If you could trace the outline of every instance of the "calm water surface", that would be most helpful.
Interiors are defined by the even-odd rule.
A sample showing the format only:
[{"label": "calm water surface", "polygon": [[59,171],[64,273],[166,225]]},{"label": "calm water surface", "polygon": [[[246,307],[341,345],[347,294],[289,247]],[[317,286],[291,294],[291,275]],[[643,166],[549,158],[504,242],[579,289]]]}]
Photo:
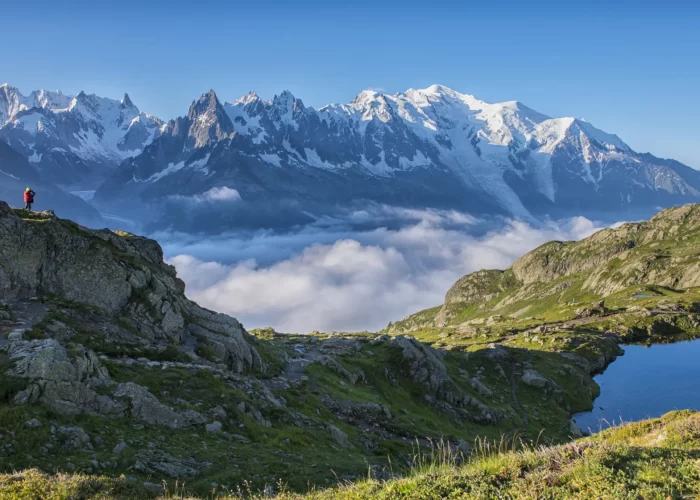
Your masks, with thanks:
[{"label": "calm water surface", "polygon": [[660,416],[669,411],[679,409],[689,409],[700,410],[700,339],[670,344],[657,344],[649,347],[633,345],[623,347],[625,354],[614,361],[603,373],[594,378],[601,388],[600,396],[594,401],[592,411],[575,414],[573,418],[580,428],[586,431],[596,432],[604,428],[624,422],[636,421]]}]

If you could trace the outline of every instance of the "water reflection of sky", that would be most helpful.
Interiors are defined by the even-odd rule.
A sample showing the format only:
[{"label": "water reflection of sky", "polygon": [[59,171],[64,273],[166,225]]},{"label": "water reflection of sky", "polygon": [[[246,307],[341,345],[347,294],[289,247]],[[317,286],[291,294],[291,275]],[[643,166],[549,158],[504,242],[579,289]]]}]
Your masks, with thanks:
[{"label": "water reflection of sky", "polygon": [[595,380],[601,387],[601,394],[594,402],[592,411],[574,414],[574,421],[585,431],[597,431],[603,428],[623,422],[636,421],[660,416],[669,411],[679,409],[691,409],[700,410],[700,339],[669,344],[659,344],[648,347],[636,345],[624,346],[625,355],[620,357],[611,364],[603,374],[596,376]]}]

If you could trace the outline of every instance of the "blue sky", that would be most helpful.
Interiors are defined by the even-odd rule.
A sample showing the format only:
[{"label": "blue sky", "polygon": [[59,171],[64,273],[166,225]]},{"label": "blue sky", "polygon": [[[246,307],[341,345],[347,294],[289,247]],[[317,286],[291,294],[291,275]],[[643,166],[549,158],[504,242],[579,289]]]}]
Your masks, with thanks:
[{"label": "blue sky", "polygon": [[10,82],[26,93],[35,88],[60,89],[69,94],[80,90],[118,98],[126,91],[140,108],[167,119],[185,114],[192,99],[213,87],[222,100],[232,100],[252,89],[266,99],[287,88],[311,106],[350,101],[362,88],[382,89],[389,93],[440,83],[489,101],[518,100],[550,116],[578,116],[620,137],[637,150],[674,158],[700,169],[700,1],[525,1],[475,2],[351,1],[206,1],[47,1],[3,0],[2,12],[0,80]]}]

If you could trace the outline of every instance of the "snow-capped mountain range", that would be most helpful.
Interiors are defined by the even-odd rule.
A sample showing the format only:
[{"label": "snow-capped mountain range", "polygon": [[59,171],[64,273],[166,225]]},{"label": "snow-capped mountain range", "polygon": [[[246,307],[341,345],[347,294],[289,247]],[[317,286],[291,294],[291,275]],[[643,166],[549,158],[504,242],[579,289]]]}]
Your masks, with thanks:
[{"label": "snow-capped mountain range", "polygon": [[74,96],[42,90],[24,96],[15,88],[3,83],[0,87],[0,138],[28,158],[45,178],[64,186],[96,186],[124,159],[137,155],[159,135],[162,122],[157,118],[139,111],[126,94],[122,100],[104,98],[82,92]]},{"label": "snow-capped mountain range", "polygon": [[[700,172],[677,162],[635,152],[617,136],[599,130],[586,121],[573,118],[550,118],[515,101],[491,104],[440,85],[391,95],[363,90],[352,102],[313,109],[287,91],[267,101],[252,93],[231,103],[222,103],[213,90],[193,102],[186,116],[166,122],[140,112],[126,96],[121,102],[80,94],[73,97],[38,90],[26,98],[7,85],[0,87],[0,136],[37,166],[41,174],[70,172],[73,185],[85,189],[104,179],[95,195],[94,204],[103,210],[141,218],[159,228],[167,227],[182,230],[218,230],[239,226],[287,226],[335,211],[371,203],[456,209],[479,214],[495,214],[528,218],[577,214],[614,218],[655,211],[658,207],[700,200]],[[61,154],[64,162],[52,159]]]}]

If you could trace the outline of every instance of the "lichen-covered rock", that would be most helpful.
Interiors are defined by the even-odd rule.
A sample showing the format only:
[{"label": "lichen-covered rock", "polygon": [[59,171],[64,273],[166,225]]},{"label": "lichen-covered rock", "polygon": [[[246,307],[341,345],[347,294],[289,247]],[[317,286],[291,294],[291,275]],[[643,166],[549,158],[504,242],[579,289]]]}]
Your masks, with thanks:
[{"label": "lichen-covered rock", "polygon": [[391,411],[385,406],[373,402],[361,403],[345,400],[336,400],[326,395],[321,395],[320,398],[325,406],[338,417],[348,422],[361,421],[372,423],[380,421],[387,421],[392,419]]},{"label": "lichen-covered rock", "polygon": [[16,395],[14,399],[15,403],[24,404],[37,402],[44,404],[56,412],[62,414],[73,414],[86,413],[113,417],[125,415],[127,404],[98,393],[97,388],[108,382],[110,376],[92,351],[77,346],[69,353],[66,348],[53,339],[44,340],[17,341],[3,347],[13,364],[9,375],[27,380],[27,387]]},{"label": "lichen-covered rock", "polygon": [[25,423],[25,426],[29,428],[35,428],[40,427],[43,425],[38,419],[34,418],[32,419],[31,419]]},{"label": "lichen-covered rock", "polygon": [[239,372],[249,369],[263,372],[266,368],[258,352],[251,344],[252,338],[237,320],[228,316],[211,312],[194,305],[189,311],[193,320],[187,327],[188,333],[211,347],[216,357],[234,371]]},{"label": "lichen-covered rock", "polygon": [[486,397],[490,397],[493,396],[493,391],[484,384],[477,378],[474,377],[469,380],[470,384],[477,392],[479,394]]},{"label": "lichen-covered rock", "polygon": [[221,432],[222,428],[222,424],[218,421],[215,421],[211,423],[205,425],[205,430],[210,433],[217,433]]},{"label": "lichen-covered rock", "polygon": [[59,441],[65,449],[86,450],[92,450],[93,448],[91,437],[80,427],[75,426],[73,427],[59,427],[56,433]]},{"label": "lichen-covered rock", "polygon": [[108,378],[108,373],[94,353],[81,347],[77,347],[69,354],[64,346],[52,339],[13,342],[4,349],[13,362],[13,375],[34,380],[45,380],[70,382],[83,380],[89,378],[103,380]]},{"label": "lichen-covered rock", "polygon": [[323,356],[318,359],[318,362],[325,366],[334,372],[342,376],[348,380],[353,384],[355,384],[359,381],[365,380],[365,374],[361,369],[357,372],[352,372],[347,369],[331,356]]}]

